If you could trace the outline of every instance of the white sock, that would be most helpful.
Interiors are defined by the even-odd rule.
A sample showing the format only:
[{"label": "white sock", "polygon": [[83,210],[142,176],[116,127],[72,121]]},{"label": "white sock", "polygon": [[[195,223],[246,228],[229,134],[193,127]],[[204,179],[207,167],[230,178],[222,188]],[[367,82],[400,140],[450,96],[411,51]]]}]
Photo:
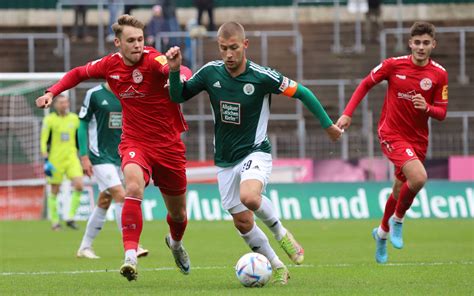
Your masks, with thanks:
[{"label": "white sock", "polygon": [[394,214],[392,217],[394,221],[394,222],[399,223],[403,223],[404,219],[404,217],[400,218],[396,216],[398,215]]},{"label": "white sock", "polygon": [[240,233],[241,236],[249,246],[252,251],[259,253],[265,256],[271,262],[273,262],[275,258],[279,259],[276,254],[270,245],[268,239],[262,230],[255,224],[254,224],[253,228],[248,233],[244,234]]},{"label": "white sock", "polygon": [[121,220],[123,205],[123,203],[116,203],[114,204],[115,218],[120,234],[122,234],[122,225]]},{"label": "white sock", "polygon": [[89,248],[92,246],[93,241],[100,231],[105,223],[106,215],[107,210],[101,208],[96,206],[93,211],[88,221],[86,229],[81,244],[80,249]]},{"label": "white sock", "polygon": [[170,247],[175,250],[180,248],[182,244],[182,241],[175,241],[171,236],[171,235],[169,236],[170,240]]},{"label": "white sock", "polygon": [[137,262],[137,251],[133,249],[130,249],[125,252],[125,261],[132,261],[132,263],[136,264]]},{"label": "white sock", "polygon": [[262,199],[260,208],[254,211],[255,215],[267,226],[274,235],[275,239],[278,241],[280,241],[286,233],[288,231],[283,227],[281,222],[276,215],[274,207],[272,203],[266,196],[262,195]]},{"label": "white sock", "polygon": [[387,239],[388,235],[388,232],[385,232],[380,225],[377,230],[377,234],[379,238],[383,239]]}]

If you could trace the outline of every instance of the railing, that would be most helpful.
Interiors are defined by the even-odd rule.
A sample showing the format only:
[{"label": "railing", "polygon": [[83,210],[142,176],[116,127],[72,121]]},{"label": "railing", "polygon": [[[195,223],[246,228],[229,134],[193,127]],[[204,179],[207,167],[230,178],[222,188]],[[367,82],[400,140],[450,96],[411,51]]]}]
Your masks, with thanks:
[{"label": "railing", "polygon": [[[443,33],[459,33],[459,71],[459,75],[457,78],[458,82],[462,84],[469,84],[469,78],[466,74],[466,32],[474,32],[474,27],[436,27],[436,34]],[[406,34],[411,31],[407,28],[393,28],[389,29],[385,29],[380,32],[380,56],[381,60],[387,59],[387,35],[392,34],[399,36],[402,34]],[[401,39],[401,36],[396,38]]]},{"label": "railing", "polygon": [[0,39],[9,40],[14,40],[16,39],[21,40],[26,39],[28,42],[28,72],[35,72],[35,40],[49,40],[53,39],[60,41],[61,39],[61,50],[64,54],[64,71],[68,71],[70,68],[70,43],[69,38],[66,34],[60,33],[4,33],[0,35]]},{"label": "railing", "polygon": [[[62,15],[62,10],[64,6],[71,6],[78,5],[93,6],[97,7],[98,13],[98,55],[105,55],[105,39],[103,19],[104,11],[104,7],[108,5],[108,0],[59,0],[56,5],[57,17],[57,34],[63,34]],[[149,5],[151,6],[157,4],[156,0],[116,0],[112,5],[118,6],[127,4],[140,5]],[[61,48],[61,41],[58,40],[58,49],[57,51],[58,55],[62,55]]]}]

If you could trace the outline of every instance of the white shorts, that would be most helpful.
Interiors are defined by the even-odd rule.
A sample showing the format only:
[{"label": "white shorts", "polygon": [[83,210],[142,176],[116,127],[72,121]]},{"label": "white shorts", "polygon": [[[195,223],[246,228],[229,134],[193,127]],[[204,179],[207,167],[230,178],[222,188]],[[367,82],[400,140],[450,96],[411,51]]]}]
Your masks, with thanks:
[{"label": "white shorts", "polygon": [[248,210],[241,202],[240,197],[240,183],[246,180],[253,179],[259,180],[263,185],[262,191],[264,191],[272,171],[272,158],[271,154],[262,152],[253,152],[236,165],[232,167],[220,168],[217,173],[217,177],[220,195],[223,209],[232,214],[236,214]]},{"label": "white shorts", "polygon": [[98,184],[99,190],[100,192],[104,192],[109,188],[119,185],[122,185],[123,174],[119,166],[116,166],[112,164],[102,164],[98,165],[93,165],[93,174]]}]

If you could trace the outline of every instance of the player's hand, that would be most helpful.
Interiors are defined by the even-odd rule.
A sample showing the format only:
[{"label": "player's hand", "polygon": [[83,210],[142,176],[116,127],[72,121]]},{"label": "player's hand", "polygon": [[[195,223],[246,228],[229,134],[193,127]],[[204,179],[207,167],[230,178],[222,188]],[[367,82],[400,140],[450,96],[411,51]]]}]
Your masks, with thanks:
[{"label": "player's hand", "polygon": [[179,70],[182,63],[182,57],[180,49],[178,46],[173,46],[165,53],[170,70],[171,71],[177,71]]},{"label": "player's hand", "polygon": [[36,106],[39,108],[49,108],[53,100],[53,94],[50,92],[48,92],[43,95],[37,98],[36,101]]},{"label": "player's hand", "polygon": [[346,115],[341,115],[341,117],[337,120],[336,125],[338,127],[343,130],[348,129],[351,124],[351,117]]},{"label": "player's hand", "polygon": [[52,177],[54,171],[56,170],[54,166],[53,166],[51,162],[49,162],[48,158],[45,158],[45,160],[44,167],[43,167],[45,175],[49,177]]},{"label": "player's hand", "polygon": [[342,136],[343,132],[337,125],[334,124],[329,127],[325,129],[326,133],[327,133],[329,138],[333,141],[335,142],[336,141]]},{"label": "player's hand", "polygon": [[414,106],[415,109],[420,109],[418,110],[426,111],[427,105],[427,104],[424,97],[420,94],[417,94],[412,97],[412,102]]},{"label": "player's hand", "polygon": [[92,168],[92,164],[88,156],[86,155],[82,156],[81,157],[81,163],[84,173],[89,177],[91,177],[93,174]]}]

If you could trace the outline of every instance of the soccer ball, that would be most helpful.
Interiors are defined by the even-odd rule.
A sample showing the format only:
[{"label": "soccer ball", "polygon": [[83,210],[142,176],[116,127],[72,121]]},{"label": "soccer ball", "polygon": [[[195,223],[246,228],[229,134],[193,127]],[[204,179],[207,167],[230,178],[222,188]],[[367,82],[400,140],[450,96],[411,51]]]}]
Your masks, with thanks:
[{"label": "soccer ball", "polygon": [[240,258],[237,263],[235,267],[236,275],[239,280],[243,286],[248,287],[262,287],[270,280],[272,273],[272,269],[271,265],[269,261],[265,256],[258,253],[247,253]]}]

